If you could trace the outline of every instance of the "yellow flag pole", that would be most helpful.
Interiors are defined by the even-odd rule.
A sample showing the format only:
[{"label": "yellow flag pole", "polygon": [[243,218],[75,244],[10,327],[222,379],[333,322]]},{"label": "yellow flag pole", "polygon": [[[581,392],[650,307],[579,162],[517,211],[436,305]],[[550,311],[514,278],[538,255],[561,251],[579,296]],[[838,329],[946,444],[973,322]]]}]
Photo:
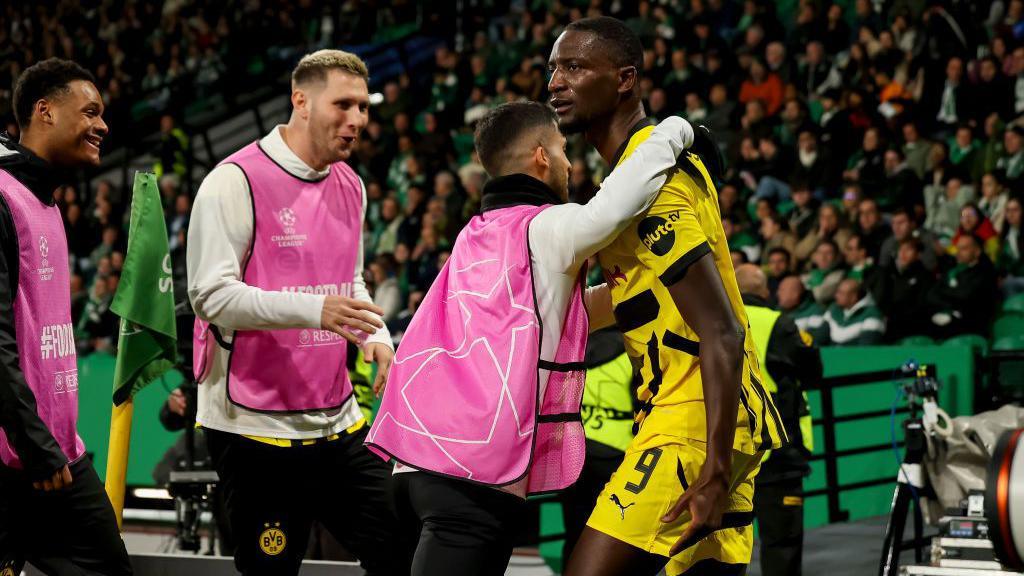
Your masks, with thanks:
[{"label": "yellow flag pole", "polygon": [[125,495],[126,477],[133,408],[133,399],[129,399],[119,406],[113,405],[112,411],[105,482],[105,488],[115,513],[119,530],[121,527]]}]

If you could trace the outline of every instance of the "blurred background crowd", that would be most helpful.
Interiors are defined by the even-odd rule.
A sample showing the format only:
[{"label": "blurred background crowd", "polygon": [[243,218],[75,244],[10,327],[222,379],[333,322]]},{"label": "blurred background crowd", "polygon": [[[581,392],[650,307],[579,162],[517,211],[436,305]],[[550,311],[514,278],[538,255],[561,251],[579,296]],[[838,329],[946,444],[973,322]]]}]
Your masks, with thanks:
[{"label": "blurred background crowd", "polygon": [[[472,155],[472,127],[488,108],[512,99],[547,99],[547,55],[568,21],[597,14],[618,16],[639,34],[646,46],[642,87],[647,112],[656,120],[674,114],[711,127],[728,162],[719,190],[721,213],[735,261],[760,263],[768,274],[775,303],[821,344],[850,345],[989,335],[1003,302],[1024,291],[1024,117],[1024,1],[826,0],[678,0],[627,2],[619,0],[463,0],[452,3],[348,1],[47,0],[9,3],[0,12],[0,124],[16,135],[10,108],[12,82],[26,65],[51,56],[73,58],[95,73],[106,104],[112,150],[143,138],[152,145],[175,263],[176,296],[184,304],[184,252],[191,202],[199,183],[183,176],[194,147],[188,121],[203,103],[219,101],[228,105],[313,49],[388,43],[414,32],[439,39],[416,72],[399,73],[373,87],[380,93],[352,163],[365,180],[369,201],[364,238],[366,278],[397,340],[440,268],[461,227],[477,212],[486,174]],[[116,345],[117,319],[109,309],[124,258],[130,191],[101,179],[57,190],[75,266],[71,287],[79,345],[84,352]],[[572,197],[584,202],[595,193],[606,170],[587,144],[575,136],[570,143]]]}]

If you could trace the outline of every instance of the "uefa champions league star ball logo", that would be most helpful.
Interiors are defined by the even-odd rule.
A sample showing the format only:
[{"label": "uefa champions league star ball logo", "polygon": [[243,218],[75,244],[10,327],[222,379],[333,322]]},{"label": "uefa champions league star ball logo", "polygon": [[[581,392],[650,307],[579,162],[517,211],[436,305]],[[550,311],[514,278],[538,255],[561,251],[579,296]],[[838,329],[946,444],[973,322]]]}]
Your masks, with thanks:
[{"label": "uefa champions league star ball logo", "polygon": [[286,234],[293,234],[297,218],[294,212],[291,208],[285,207],[278,211],[277,214],[279,220],[283,226]]}]

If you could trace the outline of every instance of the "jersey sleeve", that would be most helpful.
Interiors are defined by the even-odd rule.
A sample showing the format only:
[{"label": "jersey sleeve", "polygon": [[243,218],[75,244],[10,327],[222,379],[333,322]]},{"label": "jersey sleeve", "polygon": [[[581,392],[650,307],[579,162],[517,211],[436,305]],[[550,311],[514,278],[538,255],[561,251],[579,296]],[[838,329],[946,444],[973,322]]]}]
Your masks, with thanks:
[{"label": "jersey sleeve", "polygon": [[645,266],[654,272],[664,286],[671,286],[683,278],[690,265],[711,251],[708,238],[700,222],[694,197],[685,178],[678,175],[664,186],[654,203],[637,226],[636,231],[640,241],[637,245],[637,258]]}]

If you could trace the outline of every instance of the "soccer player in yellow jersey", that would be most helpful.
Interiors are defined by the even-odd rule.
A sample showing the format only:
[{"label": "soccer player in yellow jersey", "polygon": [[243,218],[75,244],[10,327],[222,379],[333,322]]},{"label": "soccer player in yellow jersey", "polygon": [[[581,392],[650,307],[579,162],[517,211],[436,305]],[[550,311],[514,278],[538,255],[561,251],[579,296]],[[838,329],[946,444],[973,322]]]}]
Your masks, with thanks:
[{"label": "soccer player in yellow jersey", "polygon": [[[761,382],[761,373],[722,226],[715,186],[699,154],[683,153],[678,168],[649,210],[635,219],[619,237],[598,254],[611,291],[616,318],[633,365],[641,407],[636,416],[637,433],[621,465],[598,498],[592,516],[566,567],[567,576],[654,575],[664,567],[669,575],[743,575],[751,555],[753,482],[765,451],[779,447],[787,437],[778,414]],[[620,20],[600,16],[571,23],[555,43],[549,61],[551,102],[565,133],[581,132],[612,167],[630,155],[652,132],[638,92],[643,50],[639,40]]]}]

